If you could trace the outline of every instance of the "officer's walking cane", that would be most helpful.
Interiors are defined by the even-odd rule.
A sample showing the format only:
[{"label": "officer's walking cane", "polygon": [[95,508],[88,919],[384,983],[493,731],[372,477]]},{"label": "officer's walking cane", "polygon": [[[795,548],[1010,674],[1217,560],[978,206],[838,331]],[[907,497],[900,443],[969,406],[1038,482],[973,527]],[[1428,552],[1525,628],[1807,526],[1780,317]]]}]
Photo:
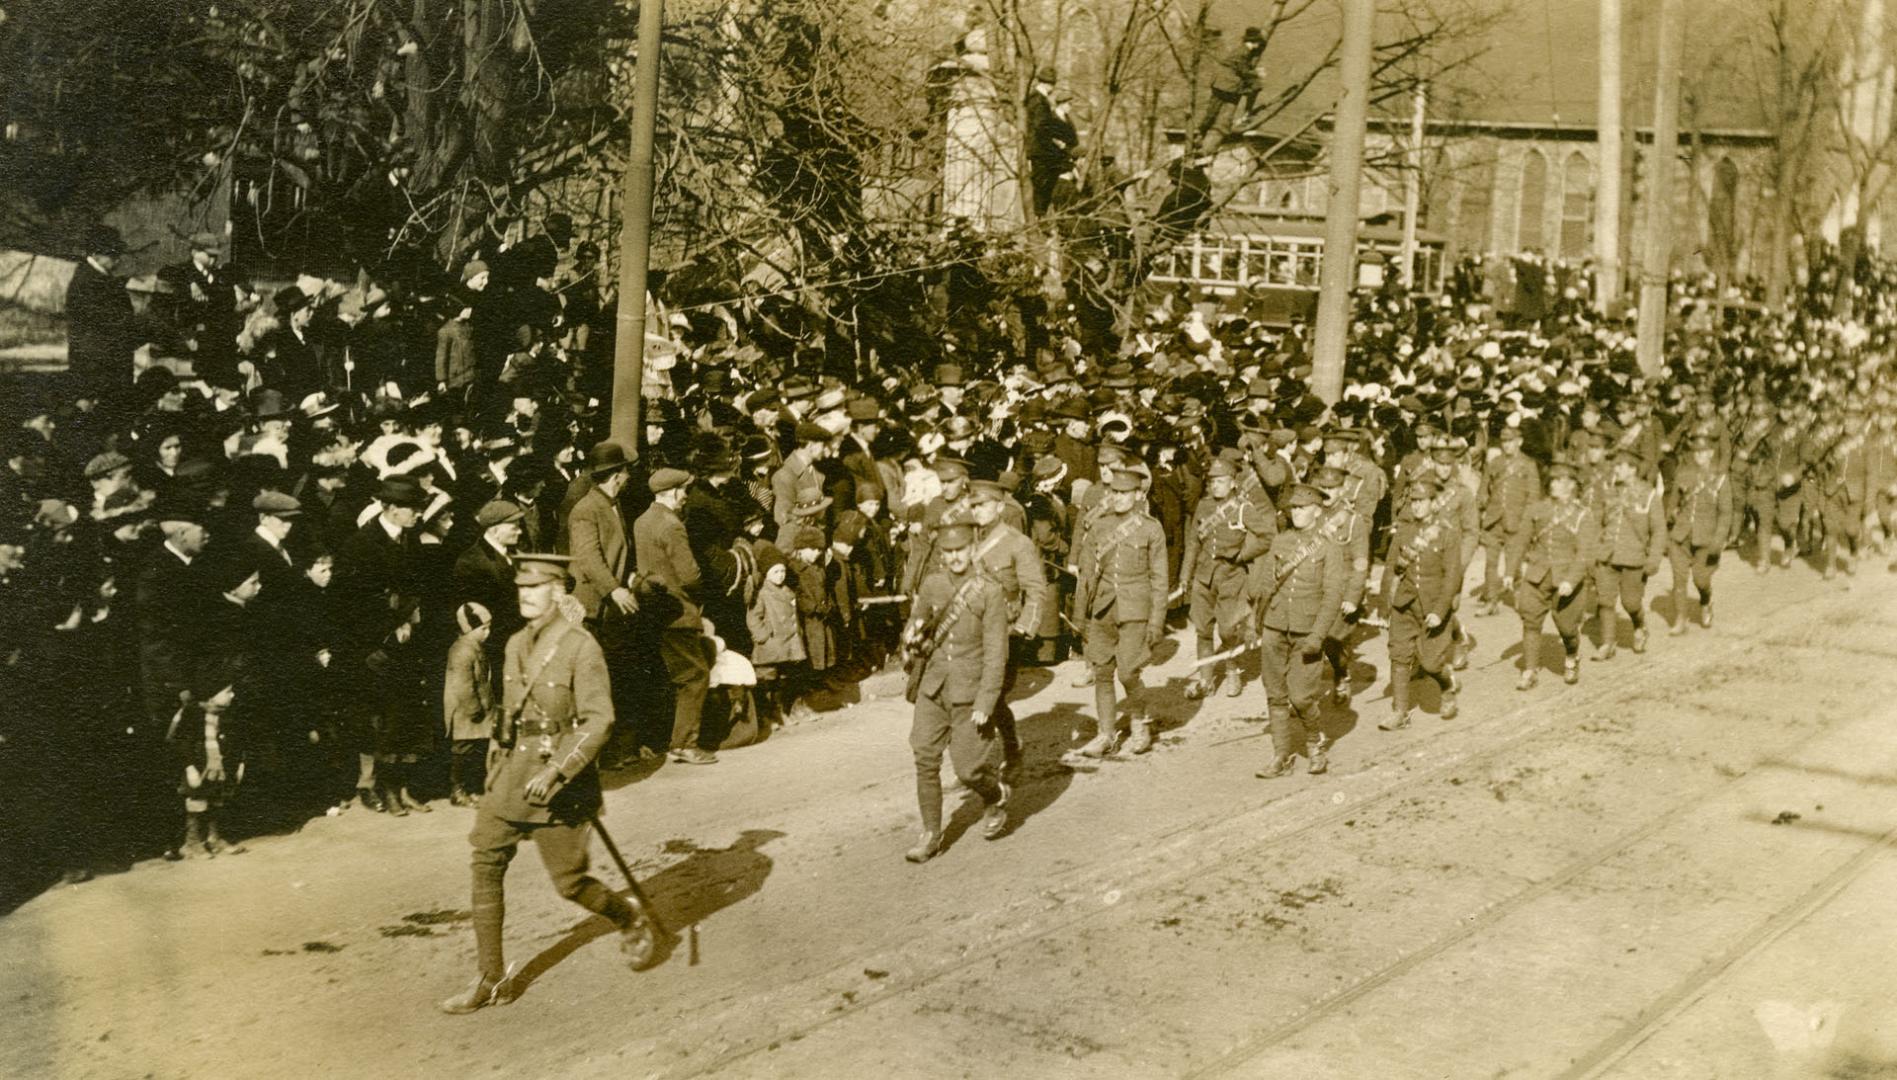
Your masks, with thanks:
[{"label": "officer's walking cane", "polygon": [[658,917],[655,909],[641,889],[628,864],[599,817],[597,813],[589,820],[613,861],[620,871],[628,887],[629,900],[643,921],[650,927],[655,939],[655,955],[658,951],[656,946],[672,936]]}]

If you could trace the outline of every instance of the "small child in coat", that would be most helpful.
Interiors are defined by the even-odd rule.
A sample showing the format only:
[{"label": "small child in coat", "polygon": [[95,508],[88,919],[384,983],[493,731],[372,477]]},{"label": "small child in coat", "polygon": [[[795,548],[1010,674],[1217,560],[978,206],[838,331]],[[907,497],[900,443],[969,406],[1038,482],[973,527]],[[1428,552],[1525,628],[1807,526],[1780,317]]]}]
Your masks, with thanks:
[{"label": "small child in coat", "polygon": [[447,658],[443,695],[444,722],[447,736],[451,741],[451,802],[457,806],[474,806],[485,786],[485,759],[498,711],[485,644],[492,630],[490,612],[479,602],[464,602],[455,612],[461,633],[450,648]]},{"label": "small child in coat", "polygon": [[789,576],[789,568],[782,552],[769,543],[759,542],[755,548],[760,580],[747,612],[747,624],[753,637],[752,660],[758,681],[754,691],[761,721],[779,721],[792,702],[785,695],[786,689],[797,685],[806,656],[796,591]]}]

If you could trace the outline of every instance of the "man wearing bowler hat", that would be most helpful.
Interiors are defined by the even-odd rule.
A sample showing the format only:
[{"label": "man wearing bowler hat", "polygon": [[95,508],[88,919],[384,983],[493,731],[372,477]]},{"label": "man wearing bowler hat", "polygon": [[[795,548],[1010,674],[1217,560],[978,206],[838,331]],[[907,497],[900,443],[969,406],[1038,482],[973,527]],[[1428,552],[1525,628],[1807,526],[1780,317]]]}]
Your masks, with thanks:
[{"label": "man wearing bowler hat", "polygon": [[489,757],[486,785],[469,838],[472,849],[472,917],[479,974],[469,989],[439,1004],[444,1013],[460,1014],[510,1002],[521,992],[504,960],[504,875],[522,840],[533,841],[555,887],[562,897],[609,920],[621,931],[621,946],[636,968],[650,961],[655,935],[633,906],[589,874],[588,826],[603,805],[595,759],[606,744],[614,718],[609,677],[603,653],[567,597],[569,556],[524,553],[517,558],[514,578],[519,612],[526,624],[508,640],[505,650],[502,711]]}]

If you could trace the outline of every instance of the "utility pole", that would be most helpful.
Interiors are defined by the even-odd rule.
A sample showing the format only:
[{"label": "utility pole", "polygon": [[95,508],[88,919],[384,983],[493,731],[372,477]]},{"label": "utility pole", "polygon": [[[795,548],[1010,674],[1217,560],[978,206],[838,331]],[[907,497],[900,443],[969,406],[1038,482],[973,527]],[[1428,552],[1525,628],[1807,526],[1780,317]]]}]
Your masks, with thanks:
[{"label": "utility pole", "polygon": [[1673,177],[1678,146],[1678,93],[1680,58],[1680,0],[1661,0],[1658,62],[1653,138],[1646,205],[1647,215],[1638,325],[1637,356],[1641,371],[1650,376],[1660,369],[1666,332],[1668,280],[1672,245]]},{"label": "utility pole", "polygon": [[1341,397],[1356,266],[1362,158],[1366,127],[1375,0],[1344,0],[1344,22],[1340,70],[1341,90],[1334,116],[1324,254],[1321,266],[1311,389],[1325,402],[1334,403]]},{"label": "utility pole", "polygon": [[1428,91],[1426,82],[1419,82],[1413,96],[1413,112],[1411,121],[1408,171],[1405,178],[1404,201],[1404,220],[1401,251],[1401,271],[1403,284],[1412,290],[1415,286],[1414,268],[1417,245],[1416,235],[1420,208],[1420,183],[1424,159],[1423,146]]},{"label": "utility pole", "polygon": [[654,181],[653,151],[659,86],[663,0],[641,0],[637,36],[638,50],[630,149],[621,208],[622,227],[610,436],[636,450],[640,443],[646,310]]},{"label": "utility pole", "polygon": [[1603,315],[1610,311],[1621,295],[1620,259],[1622,155],[1621,28],[1620,0],[1599,0],[1599,76],[1597,106],[1598,185],[1595,206],[1596,310]]}]

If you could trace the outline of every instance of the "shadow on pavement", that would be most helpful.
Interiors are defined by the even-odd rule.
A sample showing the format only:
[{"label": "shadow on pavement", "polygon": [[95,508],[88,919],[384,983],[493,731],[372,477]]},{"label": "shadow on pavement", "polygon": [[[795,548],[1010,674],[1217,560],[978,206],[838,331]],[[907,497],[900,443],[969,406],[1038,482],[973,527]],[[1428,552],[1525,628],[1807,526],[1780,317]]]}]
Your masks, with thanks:
[{"label": "shadow on pavement", "polygon": [[[708,917],[759,892],[774,866],[773,860],[759,849],[786,834],[777,830],[753,829],[744,831],[731,845],[723,848],[703,848],[687,840],[668,841],[664,849],[669,853],[686,852],[686,857],[639,881],[639,885],[674,938],[657,963],[664,963],[679,944],[695,939],[690,930]],[[616,932],[606,919],[590,916],[528,961],[514,977],[522,992],[582,946]],[[608,879],[618,871],[607,869]]]}]

